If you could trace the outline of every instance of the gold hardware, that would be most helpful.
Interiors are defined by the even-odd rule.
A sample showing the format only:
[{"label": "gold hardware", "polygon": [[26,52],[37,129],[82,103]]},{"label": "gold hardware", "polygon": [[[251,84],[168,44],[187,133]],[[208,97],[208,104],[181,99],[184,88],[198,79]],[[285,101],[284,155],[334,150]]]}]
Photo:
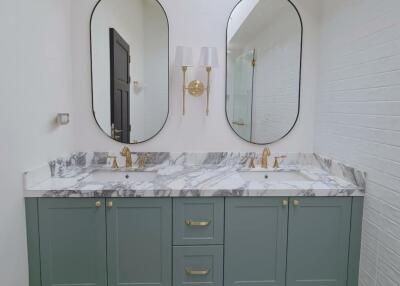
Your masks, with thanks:
[{"label": "gold hardware", "polygon": [[208,268],[195,270],[196,269],[189,268],[185,268],[185,271],[187,275],[194,276],[205,276],[209,274],[209,270]]},{"label": "gold hardware", "polygon": [[255,156],[254,156],[250,158],[249,166],[247,167],[251,168],[255,168]]},{"label": "gold hardware", "polygon": [[280,164],[279,160],[282,160],[286,158],[288,156],[276,156],[278,157],[274,157],[274,162],[273,167],[274,169],[278,169],[280,168]]},{"label": "gold hardware", "polygon": [[210,224],[210,220],[206,221],[194,221],[190,219],[186,220],[185,219],[185,224],[189,226],[200,227],[204,227],[209,225]]},{"label": "gold hardware", "polygon": [[101,206],[101,201],[96,201],[95,206],[97,207],[95,208],[100,208]]},{"label": "gold hardware", "polygon": [[205,86],[203,82],[199,80],[194,80],[190,82],[188,86],[186,86],[186,75],[188,67],[186,66],[182,66],[183,79],[182,94],[183,103],[182,110],[182,114],[185,115],[186,111],[186,91],[188,91],[190,95],[197,97],[202,96],[206,90],[207,96],[207,100],[206,113],[208,116],[209,112],[209,108],[210,86],[210,76],[212,69],[213,68],[208,66],[206,67],[207,77],[207,86]]},{"label": "gold hardware", "polygon": [[113,206],[113,202],[112,201],[108,201],[107,204],[107,206],[108,208],[112,208]]},{"label": "gold hardware", "polygon": [[121,152],[120,155],[126,158],[125,167],[126,168],[132,168],[133,164],[132,160],[131,153],[130,149],[128,147],[124,147]]},{"label": "gold hardware", "polygon": [[185,115],[185,106],[186,90],[186,78],[187,66],[182,66],[183,78],[183,115]]},{"label": "gold hardware", "polygon": [[288,200],[284,199],[286,200],[283,200],[282,204],[284,207],[288,206]]},{"label": "gold hardware", "polygon": [[119,167],[117,161],[117,157],[115,156],[108,156],[108,158],[112,159],[112,164],[111,168],[114,169],[118,169]]},{"label": "gold hardware", "polygon": [[261,163],[261,167],[264,168],[268,168],[268,158],[271,154],[270,149],[266,146],[263,150],[262,154]]},{"label": "gold hardware", "polygon": [[206,66],[207,76],[207,100],[206,115],[210,114],[209,113],[209,104],[210,88],[210,76],[212,68],[208,66],[207,68]]},{"label": "gold hardware", "polygon": [[256,60],[254,58],[252,61],[252,66],[254,67],[256,64]]},{"label": "gold hardware", "polygon": [[293,200],[293,205],[295,206],[299,206],[300,204],[301,203],[297,200]]},{"label": "gold hardware", "polygon": [[203,83],[201,81],[197,80],[194,80],[190,82],[187,88],[187,89],[192,96],[201,96],[204,92],[205,88]]},{"label": "gold hardware", "polygon": [[138,160],[139,169],[143,170],[145,167],[146,162],[148,158],[148,155],[146,154],[139,154],[138,157],[139,157]]}]

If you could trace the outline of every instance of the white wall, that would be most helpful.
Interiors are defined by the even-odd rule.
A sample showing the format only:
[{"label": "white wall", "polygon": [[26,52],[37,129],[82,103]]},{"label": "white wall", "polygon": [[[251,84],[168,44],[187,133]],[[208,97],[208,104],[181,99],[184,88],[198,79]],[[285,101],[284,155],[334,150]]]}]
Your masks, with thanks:
[{"label": "white wall", "polygon": [[324,0],[324,19],[321,32],[322,36],[321,47],[321,74],[316,122],[318,122],[316,134],[316,152],[324,154],[360,168],[368,172],[367,194],[365,203],[362,244],[360,286],[370,286],[374,285],[385,286],[399,285],[400,277],[400,91],[399,83],[400,77],[400,1],[396,0],[338,0],[334,1]]},{"label": "white wall", "polygon": [[[161,3],[165,9],[169,19],[170,29],[170,57],[171,61],[170,74],[171,79],[170,92],[170,111],[169,118],[164,128],[157,137],[146,143],[134,146],[133,150],[164,151],[243,151],[260,150],[259,146],[251,145],[237,137],[230,128],[225,117],[225,48],[226,26],[230,13],[237,1],[233,0],[221,0],[217,2],[210,0],[195,1],[191,0],[162,0]],[[121,146],[105,136],[97,127],[91,112],[89,37],[89,19],[91,11],[96,1],[72,1],[73,32],[73,89],[76,127],[74,136],[76,139],[75,150],[107,150],[120,149]],[[316,65],[315,56],[317,52],[316,44],[318,40],[317,27],[318,6],[314,0],[297,0],[296,3],[303,16],[305,28],[304,38],[302,102],[302,108],[299,121],[292,133],[283,140],[272,146],[273,151],[292,152],[313,152],[313,132]],[[194,55],[196,60],[201,46],[217,46],[220,58],[220,67],[214,70],[212,77],[211,108],[209,117],[204,116],[206,103],[205,97],[199,98],[188,97],[187,104],[187,115],[183,117],[181,113],[182,108],[181,91],[181,76],[180,69],[172,65],[177,45],[194,46]],[[195,68],[190,70],[188,77],[193,80],[196,76],[205,81],[206,72],[201,69]]]},{"label": "white wall", "polygon": [[39,0],[33,1],[11,0],[1,0],[0,5],[0,32],[2,39],[0,45],[0,95],[1,99],[0,110],[0,147],[2,151],[0,168],[1,196],[2,203],[0,209],[0,285],[21,286],[28,285],[28,280],[24,204],[22,184],[22,172],[42,164],[50,159],[72,151],[72,125],[56,128],[53,121],[57,112],[72,112],[69,99],[71,99],[70,32],[70,1]]}]

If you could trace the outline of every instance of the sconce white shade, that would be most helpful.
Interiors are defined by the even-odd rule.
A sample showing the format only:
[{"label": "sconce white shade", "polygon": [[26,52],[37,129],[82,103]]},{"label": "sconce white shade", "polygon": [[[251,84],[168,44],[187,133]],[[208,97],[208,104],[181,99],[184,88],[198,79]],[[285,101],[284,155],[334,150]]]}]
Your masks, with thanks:
[{"label": "sconce white shade", "polygon": [[176,48],[175,65],[180,67],[185,66],[193,66],[193,57],[192,48],[190,47],[179,46]]},{"label": "sconce white shade", "polygon": [[218,57],[217,48],[215,47],[202,47],[201,52],[199,65],[201,66],[210,67],[214,67],[214,68],[218,67],[219,63],[218,62]]}]

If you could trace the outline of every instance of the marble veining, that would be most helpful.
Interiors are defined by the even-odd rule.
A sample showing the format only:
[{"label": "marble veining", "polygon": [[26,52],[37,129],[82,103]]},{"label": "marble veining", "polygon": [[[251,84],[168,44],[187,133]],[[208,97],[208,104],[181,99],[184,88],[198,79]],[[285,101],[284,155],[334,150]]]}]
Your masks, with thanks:
[{"label": "marble veining", "polygon": [[[107,156],[115,154],[104,152],[79,152],[66,157],[53,160],[39,172],[38,170],[25,173],[25,197],[201,197],[224,196],[364,196],[366,174],[360,171],[330,159],[314,154],[287,154],[287,158],[282,161],[280,170],[267,170],[259,168],[248,169],[249,159],[255,157],[259,163],[260,154],[250,153],[146,153],[149,158],[143,171],[154,173],[153,179],[147,179],[133,170],[126,170],[122,168],[113,171]],[[244,177],[242,171],[267,172],[284,172],[295,171],[299,172],[309,179],[285,181],[280,180],[256,179],[249,180]],[[118,174],[118,180],[98,181],[90,179],[97,172],[108,172]],[[137,157],[142,153],[133,153],[133,158],[137,165]],[[123,158],[119,158],[119,166],[123,166]],[[46,167],[48,176],[44,176]],[[131,179],[133,173],[136,179]],[[40,180],[36,174],[40,174]]]}]

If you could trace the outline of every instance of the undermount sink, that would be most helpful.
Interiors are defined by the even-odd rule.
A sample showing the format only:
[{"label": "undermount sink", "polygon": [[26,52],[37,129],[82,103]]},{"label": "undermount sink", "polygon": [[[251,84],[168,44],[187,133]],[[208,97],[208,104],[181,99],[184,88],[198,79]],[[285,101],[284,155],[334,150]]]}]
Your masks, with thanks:
[{"label": "undermount sink", "polygon": [[311,179],[300,171],[285,171],[279,170],[281,171],[243,171],[239,172],[243,179],[251,181],[255,180],[256,181],[265,181],[265,180],[278,182],[299,181],[312,181],[312,179]]},{"label": "undermount sink", "polygon": [[98,170],[93,172],[81,181],[86,182],[92,182],[103,183],[108,182],[129,181],[151,181],[157,176],[157,172],[153,171],[140,171],[134,170],[130,171],[122,170]]}]

